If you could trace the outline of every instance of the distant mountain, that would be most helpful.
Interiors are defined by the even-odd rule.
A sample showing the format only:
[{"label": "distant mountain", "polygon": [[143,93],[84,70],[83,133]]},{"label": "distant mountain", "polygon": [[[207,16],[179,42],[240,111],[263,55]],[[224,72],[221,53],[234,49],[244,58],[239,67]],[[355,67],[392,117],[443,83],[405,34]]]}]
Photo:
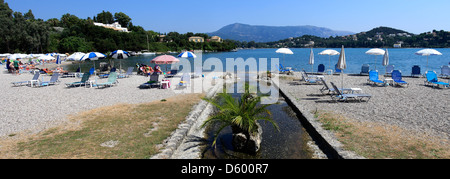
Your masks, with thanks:
[{"label": "distant mountain", "polygon": [[345,31],[337,31],[326,28],[313,26],[271,26],[251,25],[237,23],[228,25],[215,32],[207,33],[208,35],[213,36],[219,36],[224,39],[228,39],[240,41],[244,41],[251,42],[249,41],[262,42],[269,42],[276,41],[292,37],[299,37],[305,35],[311,35],[320,37],[341,36],[354,34],[356,33]]}]

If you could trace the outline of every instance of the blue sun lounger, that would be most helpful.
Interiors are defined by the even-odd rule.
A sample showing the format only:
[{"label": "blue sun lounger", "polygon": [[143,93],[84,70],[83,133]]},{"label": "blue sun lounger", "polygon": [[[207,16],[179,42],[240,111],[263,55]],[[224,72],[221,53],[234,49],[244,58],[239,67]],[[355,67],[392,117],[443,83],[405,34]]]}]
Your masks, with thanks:
[{"label": "blue sun lounger", "polygon": [[369,73],[369,77],[368,82],[369,84],[372,83],[372,85],[376,85],[381,84],[385,86],[386,85],[383,81],[379,80],[379,78],[378,71],[374,70],[371,70]]},{"label": "blue sun lounger", "polygon": [[283,67],[281,63],[280,63],[278,67],[279,72],[281,73],[285,73],[290,72],[290,70]]},{"label": "blue sun lounger", "polygon": [[317,73],[322,74],[326,73],[325,72],[325,68],[324,64],[319,64]]},{"label": "blue sun lounger", "polygon": [[402,76],[401,71],[397,70],[393,70],[391,74],[392,74],[392,78],[394,82],[394,85],[402,86],[406,86],[407,88],[408,84],[407,82],[402,80]]},{"label": "blue sun lounger", "polygon": [[360,75],[364,75],[365,76],[369,75],[369,73],[370,65],[368,64],[363,64],[361,68],[361,70]]},{"label": "blue sun lounger", "polygon": [[435,85],[438,87],[440,86],[440,85],[444,87],[449,87],[449,83],[442,82],[438,81],[437,75],[436,72],[432,71],[429,71],[426,73],[427,81],[425,81],[425,85],[432,85],[434,89]]},{"label": "blue sun lounger", "polygon": [[423,76],[421,74],[421,70],[420,66],[416,65],[415,64],[412,68],[411,76],[414,77],[419,77]]}]

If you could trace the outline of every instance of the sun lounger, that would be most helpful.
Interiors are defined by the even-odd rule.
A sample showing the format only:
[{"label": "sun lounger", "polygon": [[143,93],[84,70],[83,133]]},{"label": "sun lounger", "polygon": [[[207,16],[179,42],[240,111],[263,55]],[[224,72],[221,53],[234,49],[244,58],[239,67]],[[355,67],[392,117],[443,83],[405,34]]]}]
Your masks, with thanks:
[{"label": "sun lounger", "polygon": [[66,83],[67,88],[68,87],[72,87],[85,85],[88,80],[89,80],[90,76],[90,72],[85,72],[87,73],[84,73],[82,77],[80,82]]},{"label": "sun lounger", "polygon": [[363,64],[361,68],[361,70],[360,75],[364,75],[365,76],[369,75],[369,73],[370,65],[368,64]]},{"label": "sun lounger", "polygon": [[447,65],[445,65],[441,67],[441,72],[440,77],[445,78],[449,78],[450,76],[450,67]]},{"label": "sun lounger", "polygon": [[180,87],[185,87],[190,86],[190,82],[191,76],[187,73],[186,73],[182,75],[181,80],[179,84]]},{"label": "sun lounger", "polygon": [[319,64],[317,73],[322,74],[326,73],[325,72],[325,66],[323,64]]},{"label": "sun lounger", "polygon": [[303,70],[302,74],[301,72],[304,81],[308,83],[309,84],[322,84],[322,80],[319,79],[324,77],[323,76],[307,75],[306,71]]},{"label": "sun lounger", "polygon": [[175,77],[178,73],[178,70],[171,70],[169,75],[168,73],[166,76],[167,78],[171,78]]},{"label": "sun lounger", "polygon": [[117,80],[117,73],[115,72],[110,72],[109,76],[108,77],[108,81],[104,83],[96,83],[96,86],[99,88],[104,87],[102,88],[109,87],[110,87],[118,83]]},{"label": "sun lounger", "polygon": [[119,73],[118,78],[127,78],[131,76],[133,71],[134,67],[128,67],[128,68],[125,74],[120,74]]},{"label": "sun lounger", "polygon": [[335,68],[334,74],[341,74],[342,70],[338,68],[338,63],[337,65],[336,63]]},{"label": "sun lounger", "polygon": [[140,85],[139,88],[150,88],[154,86],[158,86],[159,88],[161,85],[162,77],[163,76],[156,73],[152,73],[154,74],[150,75],[150,81],[149,81],[145,83]]},{"label": "sun lounger", "polygon": [[333,82],[330,82],[333,87],[337,93],[336,95],[331,95],[331,97],[334,101],[338,102],[339,101],[343,101],[347,102],[349,99],[358,100],[359,102],[363,102],[361,101],[366,98],[367,99],[366,102],[367,102],[371,99],[372,95],[368,94],[344,94],[340,92],[338,88],[337,88]]},{"label": "sun lounger", "polygon": [[37,84],[40,74],[41,73],[35,73],[32,79],[32,80],[27,81],[13,82],[11,83],[15,86],[19,86],[26,85],[30,84],[31,85],[36,82]]},{"label": "sun lounger", "polygon": [[386,71],[385,75],[390,76],[391,76],[393,71],[394,71],[394,65],[389,65],[387,66],[386,67]]},{"label": "sun lounger", "polygon": [[428,71],[426,74],[427,81],[426,79],[425,84],[426,85],[432,85],[434,89],[435,85],[438,87],[440,86],[440,85],[444,87],[449,87],[449,83],[442,82],[438,81],[437,75],[436,72],[432,71]]},{"label": "sun lounger", "polygon": [[116,68],[113,68],[109,71],[111,72],[107,74],[105,74],[97,75],[101,78],[108,78],[110,73],[113,72],[116,72]]},{"label": "sun lounger", "polygon": [[53,85],[58,84],[60,83],[59,79],[60,73],[54,73],[49,81],[45,81],[39,82],[39,87]]},{"label": "sun lounger", "polygon": [[379,80],[379,78],[378,71],[374,70],[371,70],[369,73],[369,77],[368,82],[369,84],[372,83],[372,85],[377,85],[381,84],[385,86],[386,85],[384,81]]},{"label": "sun lounger", "polygon": [[64,72],[62,76],[60,77],[65,78],[74,77],[79,76],[79,74],[81,70],[80,66],[79,68],[77,68],[76,72]]},{"label": "sun lounger", "polygon": [[279,67],[278,69],[280,73],[286,73],[292,71],[289,69],[287,69],[283,67],[281,63],[280,62]]},{"label": "sun lounger", "polygon": [[421,70],[420,66],[416,65],[415,64],[412,68],[412,71],[411,76],[414,77],[421,77],[422,75],[421,74]]},{"label": "sun lounger", "polygon": [[394,82],[394,85],[402,86],[406,86],[407,88],[408,84],[408,83],[402,80],[402,76],[401,71],[397,70],[393,70],[392,73],[392,78]]},{"label": "sun lounger", "polygon": [[[329,86],[327,85],[325,80],[321,78],[319,78],[322,82],[324,86],[324,87],[320,89],[321,93],[325,95],[332,94],[336,94],[335,89],[333,88],[329,88]],[[339,89],[341,93],[347,93],[353,91],[351,88],[341,88]],[[325,93],[326,92],[328,93]]]}]

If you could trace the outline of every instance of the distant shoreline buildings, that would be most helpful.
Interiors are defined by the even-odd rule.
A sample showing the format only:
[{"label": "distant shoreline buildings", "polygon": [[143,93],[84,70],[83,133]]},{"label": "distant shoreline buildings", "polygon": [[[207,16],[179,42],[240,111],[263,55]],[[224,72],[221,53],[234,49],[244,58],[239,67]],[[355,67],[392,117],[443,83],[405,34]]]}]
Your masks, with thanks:
[{"label": "distant shoreline buildings", "polygon": [[114,30],[116,31],[129,33],[130,31],[129,32],[127,28],[123,28],[118,22],[116,22],[112,24],[106,24],[94,22],[94,25],[97,26],[98,26]]}]

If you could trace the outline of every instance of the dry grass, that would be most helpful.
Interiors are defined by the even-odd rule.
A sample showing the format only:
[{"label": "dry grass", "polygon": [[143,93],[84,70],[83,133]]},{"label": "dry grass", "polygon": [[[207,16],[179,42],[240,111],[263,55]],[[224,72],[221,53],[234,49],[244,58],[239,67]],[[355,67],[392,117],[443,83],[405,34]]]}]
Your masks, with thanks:
[{"label": "dry grass", "polygon": [[0,158],[89,158],[87,159],[106,158],[138,158],[136,159],[148,158],[158,152],[158,145],[171,134],[186,117],[194,105],[198,103],[204,95],[200,94],[191,94],[178,96],[161,101],[157,101],[145,104],[120,104],[112,106],[103,107],[88,111],[69,117],[70,119],[66,124],[53,128],[32,136],[14,136],[15,140],[4,140],[0,141]]},{"label": "dry grass", "polygon": [[340,142],[343,143],[345,149],[353,151],[367,158],[374,158],[378,159],[383,158],[408,159],[412,158],[417,159],[439,159],[441,158],[450,159],[450,148],[448,140],[425,134],[409,131],[396,126],[372,122],[363,122],[349,119],[331,112],[321,111],[315,112],[315,116],[323,125],[324,129],[329,130],[334,132]]}]

